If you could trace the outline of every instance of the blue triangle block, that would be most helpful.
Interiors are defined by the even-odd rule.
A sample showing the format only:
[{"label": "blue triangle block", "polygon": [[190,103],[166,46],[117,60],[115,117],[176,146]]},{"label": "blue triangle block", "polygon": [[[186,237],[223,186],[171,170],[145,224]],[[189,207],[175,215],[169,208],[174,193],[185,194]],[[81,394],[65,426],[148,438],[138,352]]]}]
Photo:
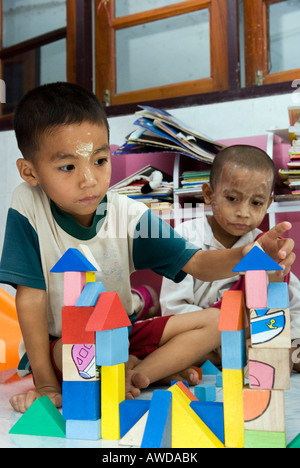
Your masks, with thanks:
[{"label": "blue triangle block", "polygon": [[151,400],[128,400],[130,399],[122,401],[119,406],[120,422],[120,437],[122,438],[138,421],[150,408]]},{"label": "blue triangle block", "polygon": [[239,272],[252,271],[257,270],[270,271],[283,270],[283,268],[277,263],[268,255],[258,247],[254,246],[242,260],[237,264],[233,270],[233,272]]},{"label": "blue triangle block", "polygon": [[103,292],[107,292],[102,282],[88,282],[85,286],[77,301],[75,305],[78,307],[90,307],[95,306],[100,294]]},{"label": "blue triangle block", "polygon": [[216,375],[220,373],[220,370],[213,364],[212,364],[208,359],[201,367],[204,376],[205,375]]},{"label": "blue triangle block", "polygon": [[224,421],[223,402],[212,402],[192,401],[190,404],[191,407],[200,418],[219,439],[223,443],[225,443],[224,430]]},{"label": "blue triangle block", "polygon": [[93,271],[98,271],[87,259],[79,250],[73,248],[69,248],[60,259],[49,272],[56,273],[60,273],[68,271],[78,271],[82,272]]}]

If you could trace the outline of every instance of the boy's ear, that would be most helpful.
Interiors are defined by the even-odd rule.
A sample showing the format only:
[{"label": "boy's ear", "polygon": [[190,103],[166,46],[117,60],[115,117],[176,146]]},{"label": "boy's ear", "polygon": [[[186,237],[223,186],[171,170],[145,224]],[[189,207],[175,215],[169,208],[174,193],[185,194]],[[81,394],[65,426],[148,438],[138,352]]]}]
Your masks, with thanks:
[{"label": "boy's ear", "polygon": [[208,183],[204,183],[202,187],[202,191],[204,199],[205,204],[210,205],[212,201],[213,190],[212,189],[210,184]]},{"label": "boy's ear", "polygon": [[28,183],[33,186],[37,186],[39,183],[33,164],[29,161],[25,159],[21,158],[17,160],[16,164],[20,174],[21,178]]}]

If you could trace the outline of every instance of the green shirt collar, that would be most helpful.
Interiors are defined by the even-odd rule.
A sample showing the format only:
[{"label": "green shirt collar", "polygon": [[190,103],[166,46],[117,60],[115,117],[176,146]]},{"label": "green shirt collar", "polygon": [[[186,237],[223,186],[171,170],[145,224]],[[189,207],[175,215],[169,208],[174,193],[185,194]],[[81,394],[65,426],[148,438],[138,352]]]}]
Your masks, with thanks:
[{"label": "green shirt collar", "polygon": [[[50,201],[51,211],[54,218],[58,225],[67,233],[73,237],[82,240],[90,240],[96,236],[106,216],[107,210],[101,209],[97,210],[94,214],[93,222],[91,226],[87,227],[82,226],[73,216],[67,213],[62,210],[51,200]],[[107,204],[107,197],[106,195],[99,205],[99,207],[103,204]]]}]

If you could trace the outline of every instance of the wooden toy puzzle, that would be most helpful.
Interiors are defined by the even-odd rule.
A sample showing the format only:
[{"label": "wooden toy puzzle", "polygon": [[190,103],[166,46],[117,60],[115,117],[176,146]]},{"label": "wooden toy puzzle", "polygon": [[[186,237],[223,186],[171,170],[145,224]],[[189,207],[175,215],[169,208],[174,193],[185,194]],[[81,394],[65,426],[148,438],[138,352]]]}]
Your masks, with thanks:
[{"label": "wooden toy puzzle", "polygon": [[[62,311],[63,371],[63,403],[62,416],[50,401],[38,399],[12,428],[11,433],[50,435],[61,437],[96,440],[101,439],[118,439],[120,445],[154,448],[219,448],[228,447],[233,448],[286,447],[284,404],[284,390],[289,389],[290,369],[289,359],[291,342],[288,291],[286,283],[269,283],[268,273],[281,268],[256,245],[233,270],[245,275],[246,287],[246,298],[241,291],[228,291],[224,292],[220,315],[219,328],[222,338],[222,372],[208,361],[200,368],[201,374],[216,377],[218,384],[223,386],[223,402],[216,402],[216,385],[198,385],[192,392],[184,382],[176,382],[167,390],[155,390],[151,400],[125,400],[125,364],[128,359],[128,328],[131,323],[117,293],[106,291],[104,285],[96,280],[95,272],[100,270],[86,248],[68,250],[52,269],[52,273],[64,273],[65,302]],[[248,351],[246,345],[246,329],[250,326],[251,344]],[[244,367],[249,364],[249,385],[244,379]],[[295,447],[300,445],[299,436],[289,445]]]}]

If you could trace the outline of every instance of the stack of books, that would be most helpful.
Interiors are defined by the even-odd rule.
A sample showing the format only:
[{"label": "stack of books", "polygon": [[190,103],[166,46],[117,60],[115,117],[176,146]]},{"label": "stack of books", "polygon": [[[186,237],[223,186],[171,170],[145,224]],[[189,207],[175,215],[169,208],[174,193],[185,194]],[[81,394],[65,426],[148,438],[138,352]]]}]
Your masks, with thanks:
[{"label": "stack of books", "polygon": [[[140,170],[112,186],[109,190],[129,197],[144,203],[152,209],[155,210],[171,209],[173,202],[173,184],[172,177],[165,173],[163,173],[154,167],[149,165]],[[142,192],[143,187],[151,181],[151,175],[156,171],[162,173],[163,179],[158,188],[155,188],[146,193]]]},{"label": "stack of books", "polygon": [[181,178],[181,187],[174,189],[174,193],[175,193],[181,197],[187,197],[202,198],[203,196],[202,191],[202,187],[204,183],[209,183],[210,175],[210,170],[205,171],[186,171],[182,173]]},{"label": "stack of books", "polygon": [[138,128],[128,135],[125,142],[114,154],[146,153],[149,152],[175,152],[186,155],[197,160],[210,164],[212,164],[215,156],[224,146],[193,129],[166,111],[148,106],[138,106],[142,109],[136,113],[137,119],[134,123]]}]

